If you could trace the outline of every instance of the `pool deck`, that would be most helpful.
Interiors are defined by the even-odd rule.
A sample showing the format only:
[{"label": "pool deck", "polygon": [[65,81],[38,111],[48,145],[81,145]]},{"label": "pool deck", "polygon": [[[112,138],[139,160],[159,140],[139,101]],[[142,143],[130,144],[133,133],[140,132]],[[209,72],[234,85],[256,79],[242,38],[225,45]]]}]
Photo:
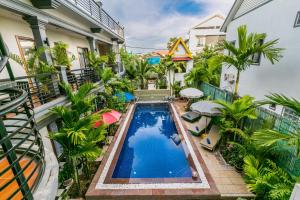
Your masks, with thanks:
[{"label": "pool deck", "polygon": [[[210,199],[214,200],[223,199],[237,199],[237,197],[243,197],[251,200],[255,195],[248,191],[247,187],[240,173],[239,173],[232,167],[226,164],[225,162],[217,151],[213,152],[205,150],[201,147],[199,142],[201,138],[192,136],[188,133],[188,137],[196,154],[197,158],[200,163],[204,173],[210,186],[210,189],[187,189],[183,188],[177,189],[160,189],[162,188],[153,189],[97,189],[97,185],[105,165],[109,158],[109,155],[112,153],[113,147],[117,145],[116,141],[120,133],[120,129],[126,125],[126,130],[130,123],[125,123],[127,116],[129,116],[129,110],[123,116],[120,123],[120,126],[105,154],[101,159],[102,161],[94,177],[86,195],[86,200],[103,199],[179,199]],[[173,104],[178,114],[181,115],[185,112],[185,108],[186,102],[180,101],[173,102]],[[185,126],[184,121],[180,119],[181,123]]]},{"label": "pool deck", "polygon": [[[86,194],[86,200],[107,199],[160,199],[199,199],[216,200],[220,199],[220,193],[217,188],[208,169],[205,164],[203,159],[198,151],[196,150],[197,148],[189,134],[188,137],[198,161],[200,164],[207,181],[210,187],[208,188],[184,188],[182,183],[178,184],[174,184],[179,186],[177,188],[172,188],[174,185],[170,184],[171,188],[164,187],[157,185],[157,187],[144,189],[143,186],[136,189],[117,189],[119,188],[112,189],[111,186],[107,185],[109,189],[105,188],[98,188],[99,181],[111,154],[113,155],[113,150],[116,145],[119,146],[117,141],[119,134],[122,138],[122,129],[127,129],[130,123],[126,123],[127,117],[132,118],[132,114],[130,114],[130,108],[125,115],[123,115],[119,128],[113,140],[105,154],[101,163],[92,181]],[[117,187],[123,188],[122,184]],[[166,182],[167,186],[170,183]]]},{"label": "pool deck", "polygon": [[[201,155],[218,189],[221,194],[221,199],[235,199],[238,197],[251,198],[255,196],[248,190],[246,185],[243,179],[241,174],[237,172],[234,168],[227,164],[225,162],[222,157],[218,151],[212,152],[205,149],[200,146],[200,137],[192,136],[193,140],[197,147],[197,148]],[[185,113],[186,102],[182,101],[176,101],[175,104],[178,113],[181,115]]]}]

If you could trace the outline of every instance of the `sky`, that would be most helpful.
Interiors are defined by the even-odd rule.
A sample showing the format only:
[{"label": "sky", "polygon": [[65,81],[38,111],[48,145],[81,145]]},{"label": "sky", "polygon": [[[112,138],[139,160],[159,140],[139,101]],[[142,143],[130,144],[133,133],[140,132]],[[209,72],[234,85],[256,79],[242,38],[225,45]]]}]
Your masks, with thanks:
[{"label": "sky", "polygon": [[[190,28],[200,23],[203,18],[215,12],[221,12],[226,16],[230,9],[234,1],[235,0],[102,0],[103,8],[117,21],[119,21],[121,25],[125,27],[125,36],[126,46],[160,49],[166,49],[167,43],[169,38],[172,37],[186,36]],[[154,51],[150,49],[139,49],[127,47],[127,50],[137,53],[142,53]]]}]

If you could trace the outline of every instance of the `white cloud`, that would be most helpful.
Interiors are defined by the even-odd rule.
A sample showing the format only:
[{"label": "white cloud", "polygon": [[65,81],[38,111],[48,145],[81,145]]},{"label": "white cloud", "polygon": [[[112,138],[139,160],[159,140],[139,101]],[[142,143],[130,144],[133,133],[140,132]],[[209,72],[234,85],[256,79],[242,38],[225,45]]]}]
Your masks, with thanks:
[{"label": "white cloud", "polygon": [[[234,0],[193,0],[201,5],[202,5],[201,12],[197,15],[183,15],[177,12],[171,13],[166,13],[162,11],[162,7],[171,0],[103,0],[103,6],[106,11],[123,25],[125,26],[126,45],[133,46],[164,49],[169,38],[176,36],[184,36],[188,31],[192,27],[200,22],[202,18],[216,11],[220,11],[226,15],[231,7]],[[147,50],[131,49],[135,52],[144,52]]]}]

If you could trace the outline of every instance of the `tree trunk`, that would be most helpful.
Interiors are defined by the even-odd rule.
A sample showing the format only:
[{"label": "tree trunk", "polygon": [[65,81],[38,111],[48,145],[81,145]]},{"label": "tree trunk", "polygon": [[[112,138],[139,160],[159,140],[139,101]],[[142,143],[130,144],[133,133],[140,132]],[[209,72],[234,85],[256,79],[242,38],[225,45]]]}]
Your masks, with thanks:
[{"label": "tree trunk", "polygon": [[237,99],[238,97],[238,91],[239,83],[240,79],[239,81],[240,77],[240,72],[238,69],[237,75],[235,87],[234,94],[234,99]]},{"label": "tree trunk", "polygon": [[71,158],[72,162],[72,166],[74,175],[74,180],[77,186],[79,194],[80,192],[80,182],[78,173],[77,166],[76,158]]}]

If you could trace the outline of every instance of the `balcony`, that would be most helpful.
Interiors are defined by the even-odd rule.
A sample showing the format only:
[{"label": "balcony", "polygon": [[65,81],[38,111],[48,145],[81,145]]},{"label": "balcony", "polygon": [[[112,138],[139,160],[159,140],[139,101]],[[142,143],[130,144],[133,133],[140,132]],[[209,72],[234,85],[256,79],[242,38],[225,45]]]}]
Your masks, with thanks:
[{"label": "balcony", "polygon": [[93,0],[67,0],[65,1],[69,2],[74,5],[79,9],[90,16],[91,17],[108,29],[116,34],[122,38],[124,38],[124,28],[109,15],[106,11],[101,8],[101,3],[98,3]]},{"label": "balcony", "polygon": [[87,17],[93,20],[98,24],[101,26],[97,27],[91,27],[94,28],[102,28],[115,34],[123,40],[124,38],[124,28],[117,22],[105,11],[101,8],[101,2],[98,2],[98,3],[94,0],[42,0],[44,1],[38,0],[31,0],[32,4],[36,7],[42,9],[55,9],[62,5],[63,5],[76,12],[77,12],[85,17]]}]

